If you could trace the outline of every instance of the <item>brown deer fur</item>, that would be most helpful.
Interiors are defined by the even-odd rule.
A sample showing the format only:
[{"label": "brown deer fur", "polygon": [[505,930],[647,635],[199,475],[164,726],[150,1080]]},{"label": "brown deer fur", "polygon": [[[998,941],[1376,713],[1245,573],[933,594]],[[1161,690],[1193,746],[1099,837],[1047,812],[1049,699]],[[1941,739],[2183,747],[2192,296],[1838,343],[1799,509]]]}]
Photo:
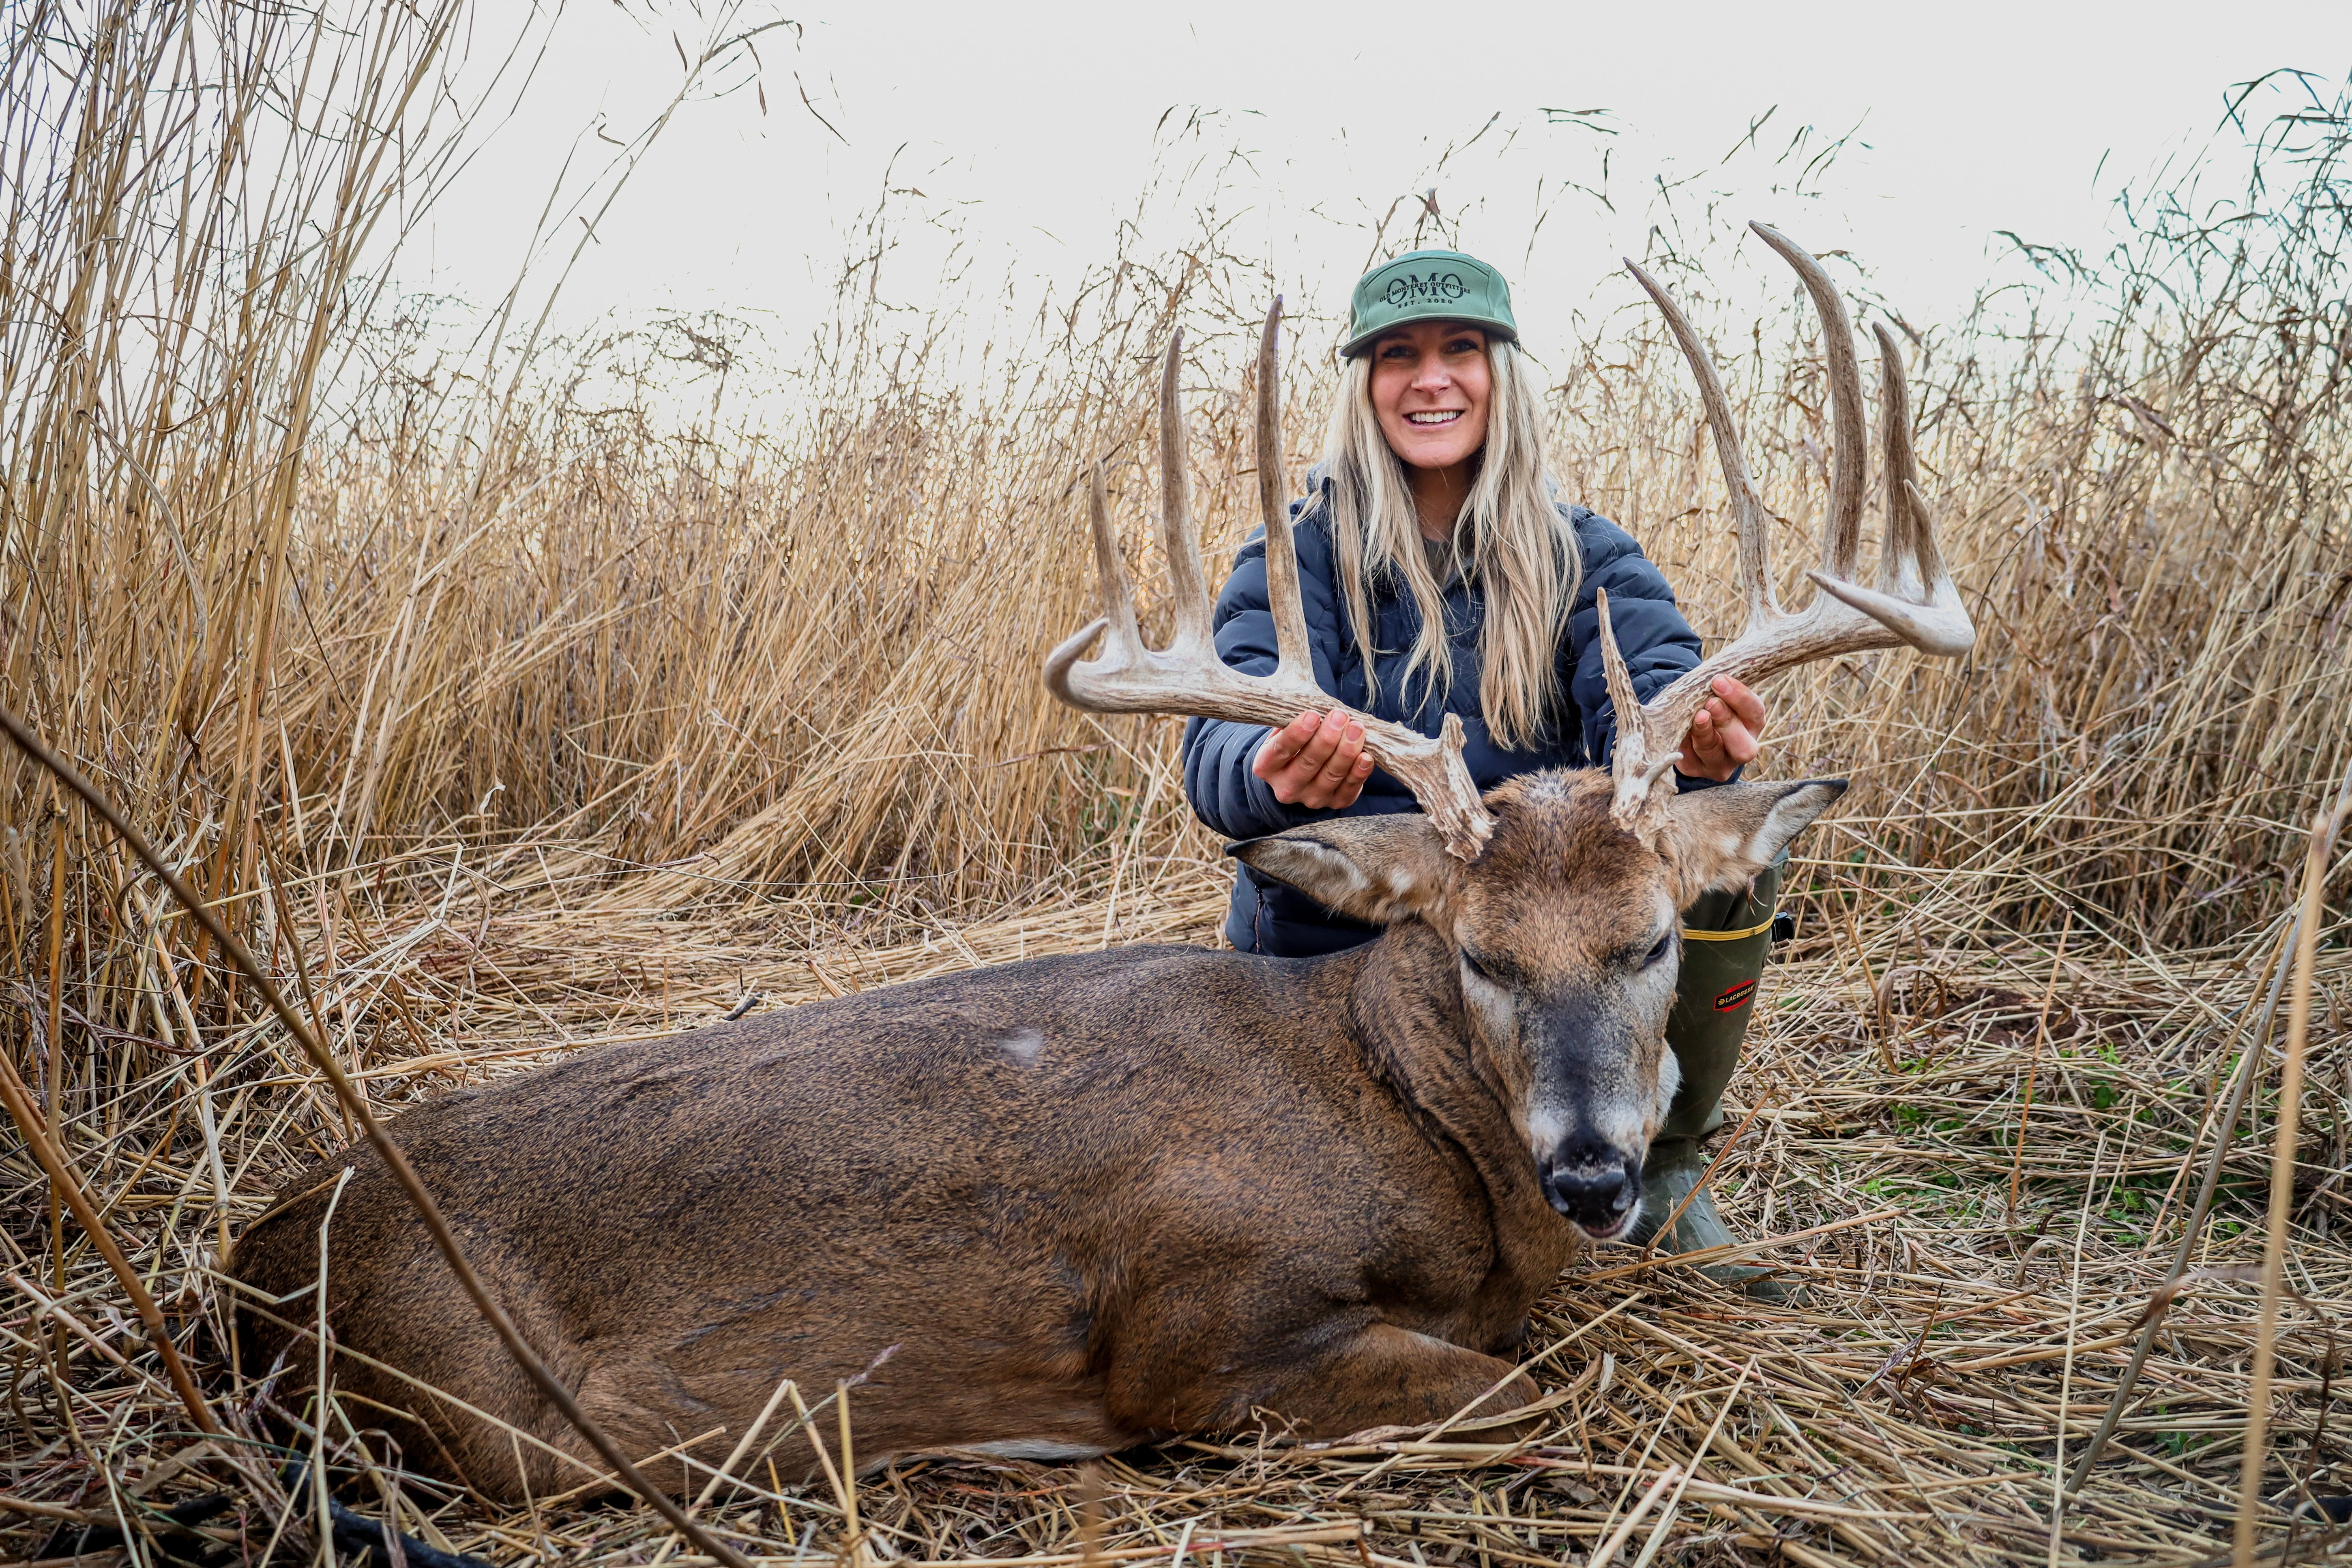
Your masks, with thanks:
[{"label": "brown deer fur", "polygon": [[[391,1128],[519,1329],[628,1453],[646,1456],[723,1425],[730,1447],[787,1376],[814,1397],[897,1349],[853,1396],[857,1463],[955,1447],[1055,1458],[1269,1420],[1313,1437],[1444,1418],[1496,1387],[1497,1412],[1536,1395],[1508,1360],[1530,1309],[1588,1236],[1622,1233],[1649,1137],[1675,1087],[1662,1032],[1674,985],[1676,910],[1702,889],[1748,879],[1836,796],[1842,784],[1738,784],[1678,797],[1654,850],[1612,823],[1607,774],[1533,774],[1489,794],[1494,839],[1465,866],[1419,816],[1332,820],[1234,847],[1238,857],[1388,931],[1370,946],[1308,962],[1164,946],[1046,958],[878,990],[583,1056],[415,1109]],[[578,1485],[593,1458],[501,1352],[377,1160],[362,1145],[305,1174],[236,1246],[246,1362],[289,1401],[312,1375],[321,1254],[338,1387],[418,1417],[394,1428],[408,1465],[453,1474],[503,1500]],[[512,1438],[467,1405],[590,1463],[586,1470]]]}]

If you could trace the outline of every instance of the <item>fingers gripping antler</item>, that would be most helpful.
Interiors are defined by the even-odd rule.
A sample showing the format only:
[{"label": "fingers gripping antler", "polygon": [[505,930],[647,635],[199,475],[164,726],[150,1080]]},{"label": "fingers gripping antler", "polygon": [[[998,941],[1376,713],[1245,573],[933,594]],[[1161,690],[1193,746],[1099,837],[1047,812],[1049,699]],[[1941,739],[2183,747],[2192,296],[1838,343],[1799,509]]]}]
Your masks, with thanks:
[{"label": "fingers gripping antler", "polygon": [[[1161,538],[1171,582],[1175,635],[1167,649],[1150,650],[1140,637],[1132,593],[1108,510],[1100,463],[1090,477],[1090,513],[1105,614],[1054,649],[1045,661],[1044,682],[1062,701],[1090,711],[1191,715],[1280,728],[1307,710],[1341,711],[1364,729],[1365,747],[1377,764],[1411,790],[1455,856],[1474,859],[1494,828],[1463,760],[1460,719],[1448,712],[1437,738],[1341,708],[1315,682],[1283,473],[1277,337],[1282,302],[1277,296],[1264,328],[1257,364],[1256,439],[1259,500],[1265,529],[1268,594],[1277,645],[1277,666],[1269,675],[1244,675],[1221,660],[1211,630],[1211,607],[1191,512],[1180,396],[1181,332],[1172,336],[1161,378]],[[1080,658],[1099,636],[1105,644],[1097,658]]]},{"label": "fingers gripping antler", "polygon": [[1834,285],[1814,257],[1767,226],[1753,224],[1754,231],[1797,270],[1823,322],[1834,448],[1821,569],[1806,574],[1820,591],[1801,612],[1783,612],[1777,604],[1771,577],[1767,516],[1745,466],[1729,405],[1709,355],[1671,295],[1638,264],[1625,263],[1661,310],[1693,373],[1726,479],[1738,533],[1748,618],[1738,637],[1643,703],[1637,702],[1601,597],[1602,653],[1618,731],[1612,760],[1616,819],[1629,830],[1654,838],[1673,790],[1669,769],[1716,677],[1728,676],[1753,686],[1787,668],[1845,654],[1907,644],[1933,656],[1958,657],[1974,646],[1975,631],[1939,556],[1929,511],[1918,489],[1905,376],[1895,342],[1884,326],[1874,326],[1882,363],[1882,413],[1888,513],[1875,589],[1853,582],[1866,479],[1864,399],[1850,321]]}]

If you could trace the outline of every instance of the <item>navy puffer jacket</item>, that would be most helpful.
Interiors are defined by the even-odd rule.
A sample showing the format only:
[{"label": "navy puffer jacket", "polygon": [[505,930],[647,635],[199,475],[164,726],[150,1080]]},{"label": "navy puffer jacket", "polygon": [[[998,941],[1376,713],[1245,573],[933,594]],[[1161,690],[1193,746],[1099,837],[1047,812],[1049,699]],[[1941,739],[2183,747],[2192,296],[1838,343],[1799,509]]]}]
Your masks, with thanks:
[{"label": "navy puffer jacket", "polygon": [[[1678,612],[1671,589],[1632,537],[1610,521],[1580,507],[1565,507],[1582,555],[1581,585],[1559,653],[1559,678],[1570,699],[1550,737],[1528,750],[1505,750],[1492,739],[1481,711],[1479,641],[1484,601],[1477,585],[1457,575],[1446,589],[1454,684],[1443,701],[1409,712],[1404,671],[1419,626],[1418,607],[1401,584],[1372,595],[1379,700],[1367,705],[1361,658],[1336,579],[1334,546],[1319,483],[1315,505],[1295,500],[1290,510],[1317,686],[1355,709],[1435,736],[1447,710],[1460,715],[1465,733],[1465,763],[1481,790],[1544,767],[1605,766],[1615,737],[1597,634],[1596,591],[1609,593],[1613,629],[1639,696],[1646,699],[1700,661],[1701,642]],[[1188,722],[1182,744],[1186,793],[1202,822],[1232,839],[1252,838],[1324,817],[1418,810],[1410,793],[1383,771],[1374,770],[1356,803],[1338,813],[1285,805],[1249,766],[1269,731],[1262,726],[1195,718]],[[1239,866],[1225,934],[1240,950],[1285,956],[1312,956],[1360,944],[1377,930],[1340,915],[1289,887]],[[1242,547],[1214,609],[1216,647],[1226,665],[1250,674],[1269,673],[1277,664],[1261,529]]]}]

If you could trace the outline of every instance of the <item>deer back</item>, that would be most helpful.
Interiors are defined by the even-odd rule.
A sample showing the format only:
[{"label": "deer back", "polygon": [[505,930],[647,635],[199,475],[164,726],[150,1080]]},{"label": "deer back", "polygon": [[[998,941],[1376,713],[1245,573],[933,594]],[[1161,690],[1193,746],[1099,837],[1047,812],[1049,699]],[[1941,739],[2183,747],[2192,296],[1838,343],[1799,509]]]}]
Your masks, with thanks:
[{"label": "deer back", "polygon": [[[520,1327],[630,1452],[654,1453],[731,1412],[738,1431],[785,1372],[818,1392],[893,1353],[856,1396],[860,1456],[986,1444],[1025,1432],[1092,1452],[1160,1432],[1246,1425],[1264,1382],[1233,1367],[1235,1342],[1276,1348],[1329,1321],[1336,1303],[1412,1302],[1416,1331],[1459,1342],[1502,1343],[1564,1258],[1569,1238],[1524,1173],[1517,1198],[1548,1244],[1503,1287],[1492,1185],[1430,1132],[1433,1117],[1515,1152],[1505,1123],[1461,1104],[1431,1110],[1408,1097],[1448,1089],[1389,1056],[1375,1071],[1349,1028],[1361,961],[1292,964],[1183,948],[1138,948],[1034,961],[866,993],[585,1056],[421,1106],[390,1128]],[[340,1343],[370,1358],[340,1366],[341,1384],[396,1406],[416,1403],[416,1387],[370,1364],[456,1393],[568,1453],[577,1446],[474,1321],[385,1172],[360,1147],[311,1172],[237,1242],[235,1272],[252,1292],[282,1299],[316,1280],[330,1206],[326,1308]],[[582,1478],[544,1454],[521,1475],[496,1428],[444,1407],[429,1439],[410,1442],[500,1494],[567,1488]],[[284,1323],[316,1321],[313,1298],[249,1312],[245,1344],[254,1372],[308,1363]]]}]

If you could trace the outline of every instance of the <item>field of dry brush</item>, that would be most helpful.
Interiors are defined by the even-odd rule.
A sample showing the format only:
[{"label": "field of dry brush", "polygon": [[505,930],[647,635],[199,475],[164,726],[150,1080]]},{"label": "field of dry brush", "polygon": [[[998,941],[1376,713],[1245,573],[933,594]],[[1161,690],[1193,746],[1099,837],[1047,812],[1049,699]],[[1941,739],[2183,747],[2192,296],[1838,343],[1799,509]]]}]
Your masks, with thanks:
[{"label": "field of dry brush", "polygon": [[[258,955],[383,1117],[442,1090],[719,1016],[1028,954],[1214,938],[1225,873],[1181,796],[1172,721],[1095,720],[1055,704],[1035,679],[1043,650],[1093,614],[1077,460],[1108,454],[1137,578],[1151,592],[1152,355],[1184,323],[1195,490],[1213,559],[1238,541],[1251,510],[1244,370],[1264,258],[1127,256],[970,375],[846,272],[829,337],[800,355],[793,411],[765,422],[676,417],[608,345],[537,341],[528,321],[454,349],[380,283],[408,188],[440,177],[432,93],[456,12],[383,10],[338,31],[295,13],[36,5],[8,42],[0,171],[0,701],[96,783]],[[2306,833],[2352,763],[2352,431],[2345,409],[2352,102],[2319,98],[2262,129],[2261,182],[2225,204],[2147,200],[2114,256],[2048,258],[2044,288],[1948,323],[1909,321],[1857,270],[1841,280],[1909,344],[1930,502],[1982,636],[1964,668],[1895,654],[1802,671],[1775,689],[1769,774],[1847,773],[1857,787],[1799,847],[1796,939],[1769,973],[1717,1186],[1734,1224],[1810,1291],[1789,1309],[1726,1295],[1685,1264],[1603,1249],[1561,1280],[1537,1320],[1542,1380],[1580,1391],[1539,1445],[1181,1443],[1077,1470],[1008,1461],[898,1467],[844,1493],[746,1462],[703,1510],[709,1525],[761,1561],[1528,1563],[1946,1563],[2227,1561],[2250,1405],[2268,1412],[2254,1521],[2265,1560],[2336,1551],[2352,1447],[2337,1395],[2352,1087],[2344,849],[2324,868],[2274,1368],[2257,1388],[2258,1285]],[[90,812],[13,747],[0,752],[0,1047],[28,1108],[0,1142],[0,1560],[280,1562],[314,1553],[312,1506],[273,1491],[256,1392],[225,1363],[220,1249],[291,1171],[350,1136],[320,1075],[199,928]],[[1730,523],[1684,371],[1654,321],[1629,312],[1557,374],[1554,449],[1565,489],[1640,537],[1711,639],[1732,630]],[[365,1410],[288,1411],[352,1509],[499,1565],[698,1562],[650,1511],[572,1496],[505,1512],[402,1476],[363,1444]],[[1787,563],[1811,552],[1829,458],[1818,346],[1793,309],[1756,324],[1717,310],[1705,264],[1748,265],[1727,228],[1652,259],[1713,333]],[[197,1434],[113,1268],[26,1142],[47,1139],[153,1300],[224,1432]],[[1331,372],[1311,319],[1288,352],[1292,480],[1310,460]],[[2081,1489],[2070,1476],[2143,1336],[2150,1352]],[[719,1433],[658,1459],[702,1480],[733,1443]],[[221,1495],[226,1510],[184,1527],[166,1510]]]}]

